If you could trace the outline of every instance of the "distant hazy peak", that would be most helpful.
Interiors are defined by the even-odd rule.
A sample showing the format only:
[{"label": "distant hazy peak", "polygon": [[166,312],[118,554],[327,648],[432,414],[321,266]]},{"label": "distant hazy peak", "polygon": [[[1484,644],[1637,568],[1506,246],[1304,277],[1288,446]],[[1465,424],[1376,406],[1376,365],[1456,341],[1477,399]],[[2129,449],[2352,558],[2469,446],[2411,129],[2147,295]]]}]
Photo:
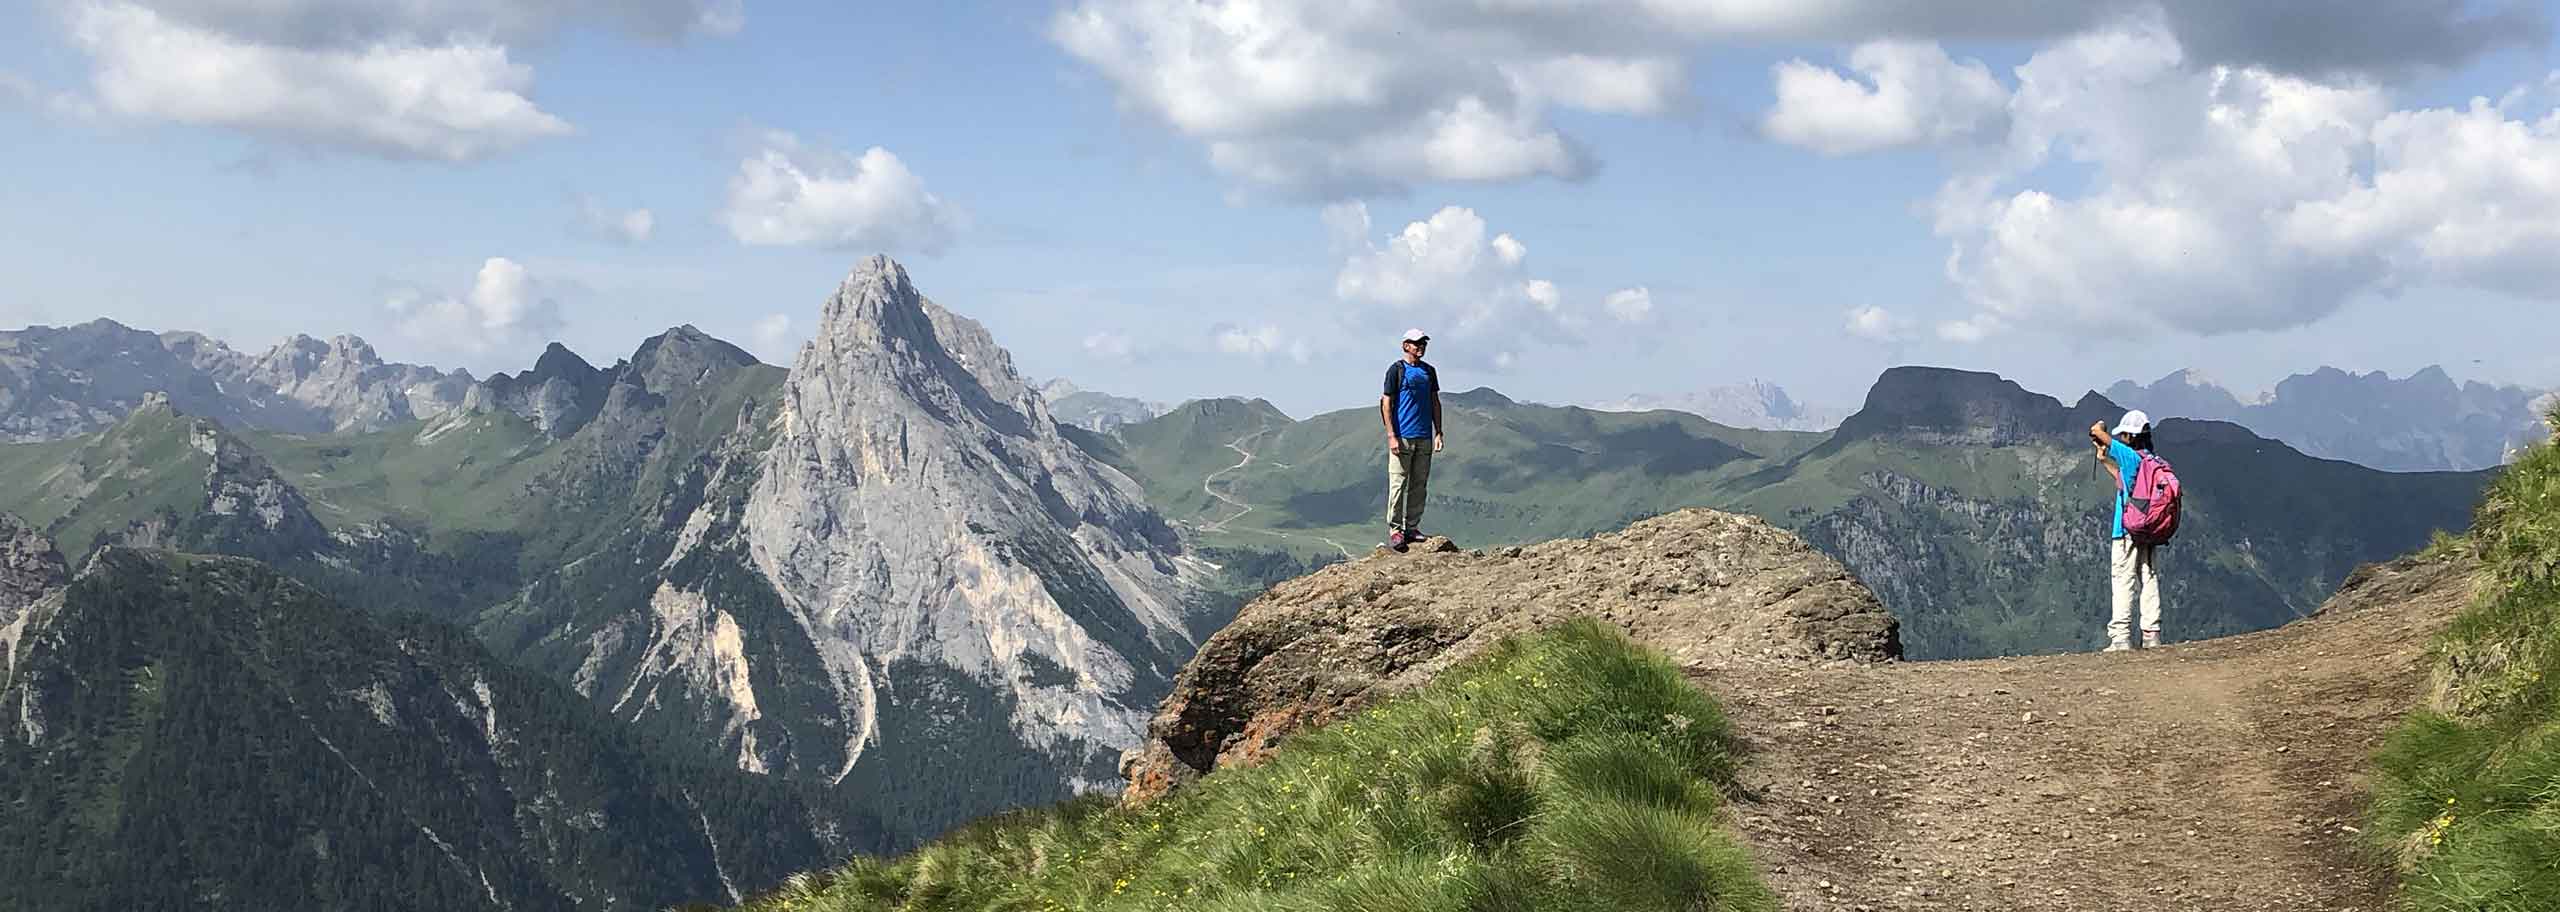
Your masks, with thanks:
[{"label": "distant hazy peak", "polygon": [[1601,411],[1626,412],[1665,410],[1687,412],[1727,426],[1775,430],[1826,431],[1835,428],[1850,412],[1845,409],[1809,406],[1799,402],[1777,385],[1760,379],[1745,384],[1715,387],[1671,395],[1636,394],[1617,400],[1588,403],[1587,407]]},{"label": "distant hazy peak", "polygon": [[2385,371],[2353,372],[2327,366],[2288,377],[2267,392],[2245,400],[2191,371],[2180,371],[2147,386],[2124,381],[2109,387],[2109,396],[2162,417],[2192,417],[2236,422],[2314,455],[2392,471],[2474,470],[2495,466],[2549,433],[2532,404],[2541,392],[2511,385],[2456,381],[2443,367],[2431,365],[2396,380]]}]

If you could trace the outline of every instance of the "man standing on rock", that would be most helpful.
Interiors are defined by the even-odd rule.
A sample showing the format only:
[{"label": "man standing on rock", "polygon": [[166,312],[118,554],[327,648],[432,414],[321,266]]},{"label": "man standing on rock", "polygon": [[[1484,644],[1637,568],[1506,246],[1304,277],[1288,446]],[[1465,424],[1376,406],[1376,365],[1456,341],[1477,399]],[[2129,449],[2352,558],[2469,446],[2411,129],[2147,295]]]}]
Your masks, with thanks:
[{"label": "man standing on rock", "polygon": [[1387,368],[1379,408],[1388,439],[1389,465],[1387,547],[1400,552],[1422,536],[1420,528],[1432,456],[1444,446],[1441,404],[1436,369],[1422,359],[1431,337],[1418,329],[1410,329],[1402,336],[1402,357]]}]

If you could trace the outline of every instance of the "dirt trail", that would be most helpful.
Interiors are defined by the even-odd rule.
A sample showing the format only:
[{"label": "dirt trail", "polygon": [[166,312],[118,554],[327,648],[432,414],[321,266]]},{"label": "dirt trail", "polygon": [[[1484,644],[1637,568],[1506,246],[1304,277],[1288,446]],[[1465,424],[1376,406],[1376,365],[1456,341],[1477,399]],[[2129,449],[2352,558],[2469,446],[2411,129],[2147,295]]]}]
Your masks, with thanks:
[{"label": "dirt trail", "polygon": [[2468,599],[2474,583],[2468,571],[2442,563],[2398,565],[2361,572],[2319,616],[2273,631],[2139,652],[1835,669],[1727,668],[1695,673],[1723,700],[1751,751],[1731,815],[1789,910],[2217,910],[2385,910],[2391,877],[2358,852],[2362,770],[2384,733],[2421,698],[2424,644]]}]

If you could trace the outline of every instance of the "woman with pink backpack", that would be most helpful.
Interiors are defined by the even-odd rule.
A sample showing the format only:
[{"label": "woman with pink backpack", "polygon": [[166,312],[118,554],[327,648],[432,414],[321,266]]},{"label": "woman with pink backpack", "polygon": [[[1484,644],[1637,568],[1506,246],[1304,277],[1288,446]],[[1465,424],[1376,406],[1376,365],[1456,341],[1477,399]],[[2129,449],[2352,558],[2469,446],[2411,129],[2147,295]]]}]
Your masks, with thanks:
[{"label": "woman with pink backpack", "polygon": [[2103,422],[2093,423],[2088,431],[2101,461],[2112,468],[2116,494],[2111,551],[2112,616],[2107,628],[2109,652],[2133,649],[2130,627],[2137,599],[2141,609],[2141,646],[2146,649],[2160,646],[2162,593],[2156,551],[2177,532],[2182,490],[2173,471],[2153,450],[2150,417],[2140,410],[2128,411],[2111,432]]}]

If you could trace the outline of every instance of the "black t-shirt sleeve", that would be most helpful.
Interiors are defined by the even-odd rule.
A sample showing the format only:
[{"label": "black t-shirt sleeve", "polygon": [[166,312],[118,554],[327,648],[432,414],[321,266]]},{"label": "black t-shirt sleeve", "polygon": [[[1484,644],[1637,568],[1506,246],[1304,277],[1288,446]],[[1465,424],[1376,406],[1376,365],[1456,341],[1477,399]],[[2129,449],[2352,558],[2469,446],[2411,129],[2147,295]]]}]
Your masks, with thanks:
[{"label": "black t-shirt sleeve", "polygon": [[1390,365],[1386,370],[1382,396],[1393,397],[1398,393],[1401,379],[1400,375],[1401,361]]},{"label": "black t-shirt sleeve", "polygon": [[1435,367],[1425,362],[1422,366],[1428,379],[1431,394],[1435,400],[1441,391]]}]

